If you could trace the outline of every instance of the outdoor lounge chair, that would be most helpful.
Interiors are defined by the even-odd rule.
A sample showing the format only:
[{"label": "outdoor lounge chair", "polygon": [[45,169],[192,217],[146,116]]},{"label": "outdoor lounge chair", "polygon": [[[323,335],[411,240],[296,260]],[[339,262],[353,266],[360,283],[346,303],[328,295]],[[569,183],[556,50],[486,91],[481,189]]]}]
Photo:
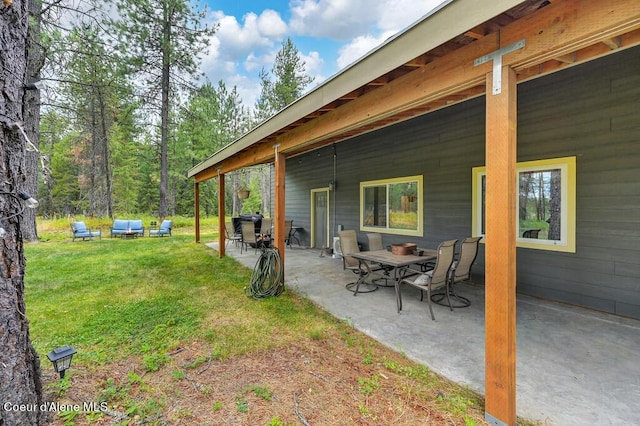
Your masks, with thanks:
[{"label": "outdoor lounge chair", "polygon": [[160,226],[159,229],[150,229],[149,232],[149,236],[160,236],[162,237],[166,235],[171,236],[172,228],[172,220],[163,220],[163,221]]},{"label": "outdoor lounge chair", "polygon": [[87,239],[91,240],[95,237],[101,238],[101,229],[93,230],[87,228],[84,222],[72,222],[71,227],[73,235],[71,240],[74,241],[78,238],[81,238],[83,241]]},{"label": "outdoor lounge chair", "polygon": [[[451,266],[454,260],[455,247],[457,240],[449,240],[441,243],[437,249],[437,256],[435,266],[432,270],[405,278],[400,279],[400,291],[403,284],[407,284],[419,289],[421,292],[421,300],[423,300],[423,291],[427,291],[427,297],[428,305],[432,320],[436,320],[435,319],[431,303],[431,294],[433,290],[444,287],[446,296],[449,302],[449,306],[452,311],[453,309],[449,300],[449,283]],[[401,299],[401,290],[398,295],[400,301],[399,306],[402,306]]]}]

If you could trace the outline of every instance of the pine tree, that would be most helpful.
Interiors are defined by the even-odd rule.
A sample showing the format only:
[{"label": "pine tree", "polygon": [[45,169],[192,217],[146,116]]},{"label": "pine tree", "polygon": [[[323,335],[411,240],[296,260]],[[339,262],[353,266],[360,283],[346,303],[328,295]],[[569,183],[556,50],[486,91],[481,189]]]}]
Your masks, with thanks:
[{"label": "pine tree", "polygon": [[262,89],[260,97],[257,101],[256,106],[256,117],[259,121],[263,121],[293,102],[304,94],[304,90],[314,79],[306,74],[305,63],[300,56],[299,51],[288,37],[277,54],[271,72],[276,81],[272,81],[270,75],[262,68],[260,75]]},{"label": "pine tree", "polygon": [[[23,203],[18,194],[25,189],[27,182],[25,173],[36,172],[25,170],[26,141],[22,132],[18,131],[17,124],[25,121],[25,81],[28,73],[27,68],[29,17],[27,0],[14,0],[0,4],[0,31],[2,42],[0,53],[0,81],[2,85],[0,92],[0,212],[3,218],[0,225],[2,237],[0,271],[0,374],[0,393],[2,401],[17,406],[39,407],[42,401],[42,386],[40,376],[40,361],[30,340],[24,295],[25,260],[22,233],[22,213]],[[0,425],[37,425],[45,423],[39,410],[24,410],[0,409]]]},{"label": "pine tree", "polygon": [[190,79],[198,73],[198,55],[206,50],[208,38],[216,29],[200,25],[205,16],[204,12],[190,6],[191,2],[184,0],[117,0],[117,7],[121,18],[117,21],[112,21],[111,25],[117,32],[119,40],[118,46],[123,57],[127,58],[132,73],[145,83],[142,92],[146,105],[160,115],[160,173],[159,196],[159,217],[165,217],[168,213],[168,183],[169,173],[167,156],[170,136],[171,97],[177,97],[180,89],[190,85]]},{"label": "pine tree", "polygon": [[[262,69],[259,75],[261,82],[261,94],[256,103],[255,110],[255,118],[258,123],[264,121],[302,96],[306,88],[313,80],[306,72],[305,64],[298,50],[289,37],[283,44],[276,56],[270,74]],[[254,170],[258,176],[258,181],[254,183],[258,188],[261,196],[258,203],[262,211],[268,211],[270,206],[270,172],[267,165]],[[233,199],[237,202],[241,201]]]},{"label": "pine tree", "polygon": [[[172,181],[176,187],[177,211],[182,214],[193,214],[193,208],[194,202],[192,181],[186,177],[189,169],[211,154],[229,143],[248,130],[249,122],[249,113],[243,105],[235,86],[230,92],[221,80],[215,88],[211,83],[206,83],[194,91],[188,101],[185,109],[180,115],[180,123],[177,130],[172,159],[172,163],[176,168],[176,173],[172,177]],[[201,205],[205,215],[217,214],[217,187],[211,183],[204,183],[200,185]]]}]

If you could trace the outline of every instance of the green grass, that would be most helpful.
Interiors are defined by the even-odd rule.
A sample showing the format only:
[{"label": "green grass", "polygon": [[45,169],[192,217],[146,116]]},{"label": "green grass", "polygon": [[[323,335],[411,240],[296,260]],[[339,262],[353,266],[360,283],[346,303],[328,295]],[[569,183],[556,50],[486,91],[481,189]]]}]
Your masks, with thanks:
[{"label": "green grass", "polygon": [[[105,378],[99,401],[117,402],[131,417],[156,418],[166,406],[166,395],[141,397],[139,389],[145,387],[144,373],[160,370],[167,364],[170,354],[193,340],[209,344],[211,353],[194,359],[183,371],[173,370],[172,381],[183,380],[183,376],[214,359],[224,360],[250,353],[259,353],[329,336],[342,336],[343,342],[361,356],[365,365],[377,364],[371,341],[353,330],[347,322],[337,320],[308,301],[289,291],[276,298],[257,301],[245,295],[244,288],[249,285],[251,271],[230,257],[219,258],[216,252],[201,244],[194,243],[193,220],[176,220],[173,237],[157,238],[146,237],[126,240],[106,237],[101,240],[72,242],[67,219],[37,221],[41,242],[25,244],[26,269],[25,294],[32,341],[42,360],[54,348],[69,344],[79,350],[73,361],[73,368],[89,371],[104,370],[113,361],[139,359],[144,374],[129,372],[128,381]],[[382,360],[387,370],[411,379],[415,383],[406,385],[409,395],[425,383],[429,389],[441,382],[426,368],[413,363]],[[480,398],[463,389],[444,394],[439,403],[446,412],[464,412],[468,406],[481,404]],[[246,392],[251,391],[267,401],[272,397],[270,389],[254,385],[235,397],[235,410],[241,413],[248,411]],[[362,377],[359,381],[360,392],[365,395],[373,394],[382,383],[377,375]],[[201,223],[203,242],[216,240],[217,219],[211,218]],[[49,384],[50,390],[61,397],[67,392],[70,382],[66,379]],[[65,421],[72,425],[77,412],[64,412]],[[222,402],[212,402],[215,410],[222,409]],[[188,417],[190,413],[180,411],[173,415]],[[283,424],[275,416],[271,424]]]},{"label": "green grass", "polygon": [[[319,333],[332,326],[328,315],[320,311],[312,304],[290,293],[258,303],[244,295],[243,288],[249,284],[251,271],[229,257],[219,259],[214,251],[201,244],[195,244],[191,228],[178,228],[173,237],[125,240],[107,237],[100,240],[71,242],[69,231],[65,240],[56,239],[25,245],[27,264],[25,279],[27,311],[30,321],[31,339],[42,358],[54,347],[70,344],[79,349],[73,364],[100,364],[134,355],[141,356],[148,371],[155,371],[165,363],[166,353],[179,347],[180,342],[195,336],[206,339],[215,349],[215,356],[221,358],[274,348]],[[212,241],[215,234],[203,235],[203,241]],[[267,340],[263,336],[277,336]],[[62,225],[47,225],[56,228]]]}]

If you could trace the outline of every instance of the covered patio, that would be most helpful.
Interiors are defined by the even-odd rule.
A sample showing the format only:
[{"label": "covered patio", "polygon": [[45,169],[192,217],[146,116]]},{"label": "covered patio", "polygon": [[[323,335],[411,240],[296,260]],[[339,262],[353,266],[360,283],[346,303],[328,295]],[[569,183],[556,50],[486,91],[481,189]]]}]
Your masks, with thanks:
[{"label": "covered patio", "polygon": [[[640,411],[637,407],[640,391],[640,321],[521,295],[517,295],[517,415],[548,425],[605,425],[640,424]],[[426,302],[420,302],[418,292],[411,288],[403,288],[403,310],[398,315],[392,287],[353,297],[343,286],[353,279],[353,274],[342,269],[342,260],[320,255],[321,250],[296,248],[286,249],[286,289],[305,296],[338,318],[348,321],[355,328],[451,380],[484,394],[485,372],[484,340],[485,336],[484,285],[462,284],[458,291],[471,299],[471,307],[451,311],[446,307],[434,306],[436,321],[431,321]],[[260,255],[251,250],[242,254],[230,243],[225,253],[252,269]],[[217,251],[218,242],[206,244]]]},{"label": "covered patio", "polygon": [[[199,184],[212,178],[218,181],[218,217],[225,218],[225,175],[241,168],[273,163],[273,239],[286,266],[285,280],[322,304],[325,288],[316,280],[302,286],[310,271],[296,272],[294,254],[285,249],[285,220],[294,220],[308,232],[304,242],[314,247],[329,247],[339,228],[383,232],[390,242],[407,242],[406,237],[427,248],[445,240],[483,236],[480,260],[485,286],[472,321],[461,330],[444,333],[445,314],[434,324],[419,317],[406,323],[407,330],[389,330],[387,334],[411,336],[401,349],[416,358],[441,337],[448,346],[453,336],[474,346],[457,352],[478,354],[463,371],[482,377],[476,385],[486,395],[485,418],[493,425],[515,425],[516,401],[531,400],[548,409],[562,405],[562,412],[572,414],[557,421],[561,424],[614,424],[632,406],[619,407],[626,397],[638,398],[638,376],[628,364],[619,377],[603,377],[591,387],[580,383],[603,370],[603,365],[623,366],[638,353],[625,348],[616,353],[611,331],[582,323],[582,316],[549,320],[552,309],[530,313],[515,291],[534,295],[613,313],[603,324],[626,323],[622,316],[640,318],[638,205],[639,160],[637,99],[640,39],[640,2],[629,0],[606,2],[570,0],[503,0],[479,3],[473,0],[448,0],[428,15],[188,171],[194,179],[196,241],[200,241]],[[404,185],[413,200],[411,227],[407,228],[386,221],[395,207],[385,196],[367,195],[394,191]],[[530,190],[521,190],[523,179],[549,173],[548,186],[538,198],[550,202],[538,210],[536,225],[527,225]],[[376,337],[373,328],[399,323],[392,305],[386,314],[381,303],[364,308],[362,319],[351,316],[354,323]],[[592,339],[580,352],[603,363],[591,365],[573,374],[574,354],[585,339]],[[593,392],[561,405],[555,390],[573,381],[576,387],[561,392],[566,399],[592,388]],[[334,304],[353,310],[358,305],[344,296],[342,276]],[[452,365],[452,355],[442,354],[424,363],[437,369],[437,361]],[[537,389],[524,389],[528,379],[552,375]],[[618,339],[637,338],[637,326],[624,326]],[[224,220],[219,221],[219,256],[225,256]],[[527,237],[523,230],[549,228],[545,238]],[[591,420],[574,422],[578,412],[591,412]],[[530,333],[527,323],[541,321],[538,333]],[[424,323],[423,339],[415,339],[416,325]],[[338,317],[348,317],[350,312],[335,312],[328,302],[326,307]],[[527,417],[526,402],[518,403],[518,411]],[[381,297],[382,291],[367,295],[371,301]],[[415,352],[407,347],[417,341]],[[463,383],[471,379],[451,377]],[[372,222],[367,214],[377,212]]]}]

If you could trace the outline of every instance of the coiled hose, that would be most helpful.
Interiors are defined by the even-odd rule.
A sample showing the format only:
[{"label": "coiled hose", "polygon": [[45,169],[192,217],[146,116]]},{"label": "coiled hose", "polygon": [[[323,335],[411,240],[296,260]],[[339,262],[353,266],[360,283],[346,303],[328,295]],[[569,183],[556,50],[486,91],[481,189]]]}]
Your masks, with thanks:
[{"label": "coiled hose", "polygon": [[254,268],[251,279],[250,287],[245,287],[245,294],[256,299],[260,299],[278,296],[284,291],[283,274],[283,269],[281,260],[277,248],[265,248],[262,252]]}]

